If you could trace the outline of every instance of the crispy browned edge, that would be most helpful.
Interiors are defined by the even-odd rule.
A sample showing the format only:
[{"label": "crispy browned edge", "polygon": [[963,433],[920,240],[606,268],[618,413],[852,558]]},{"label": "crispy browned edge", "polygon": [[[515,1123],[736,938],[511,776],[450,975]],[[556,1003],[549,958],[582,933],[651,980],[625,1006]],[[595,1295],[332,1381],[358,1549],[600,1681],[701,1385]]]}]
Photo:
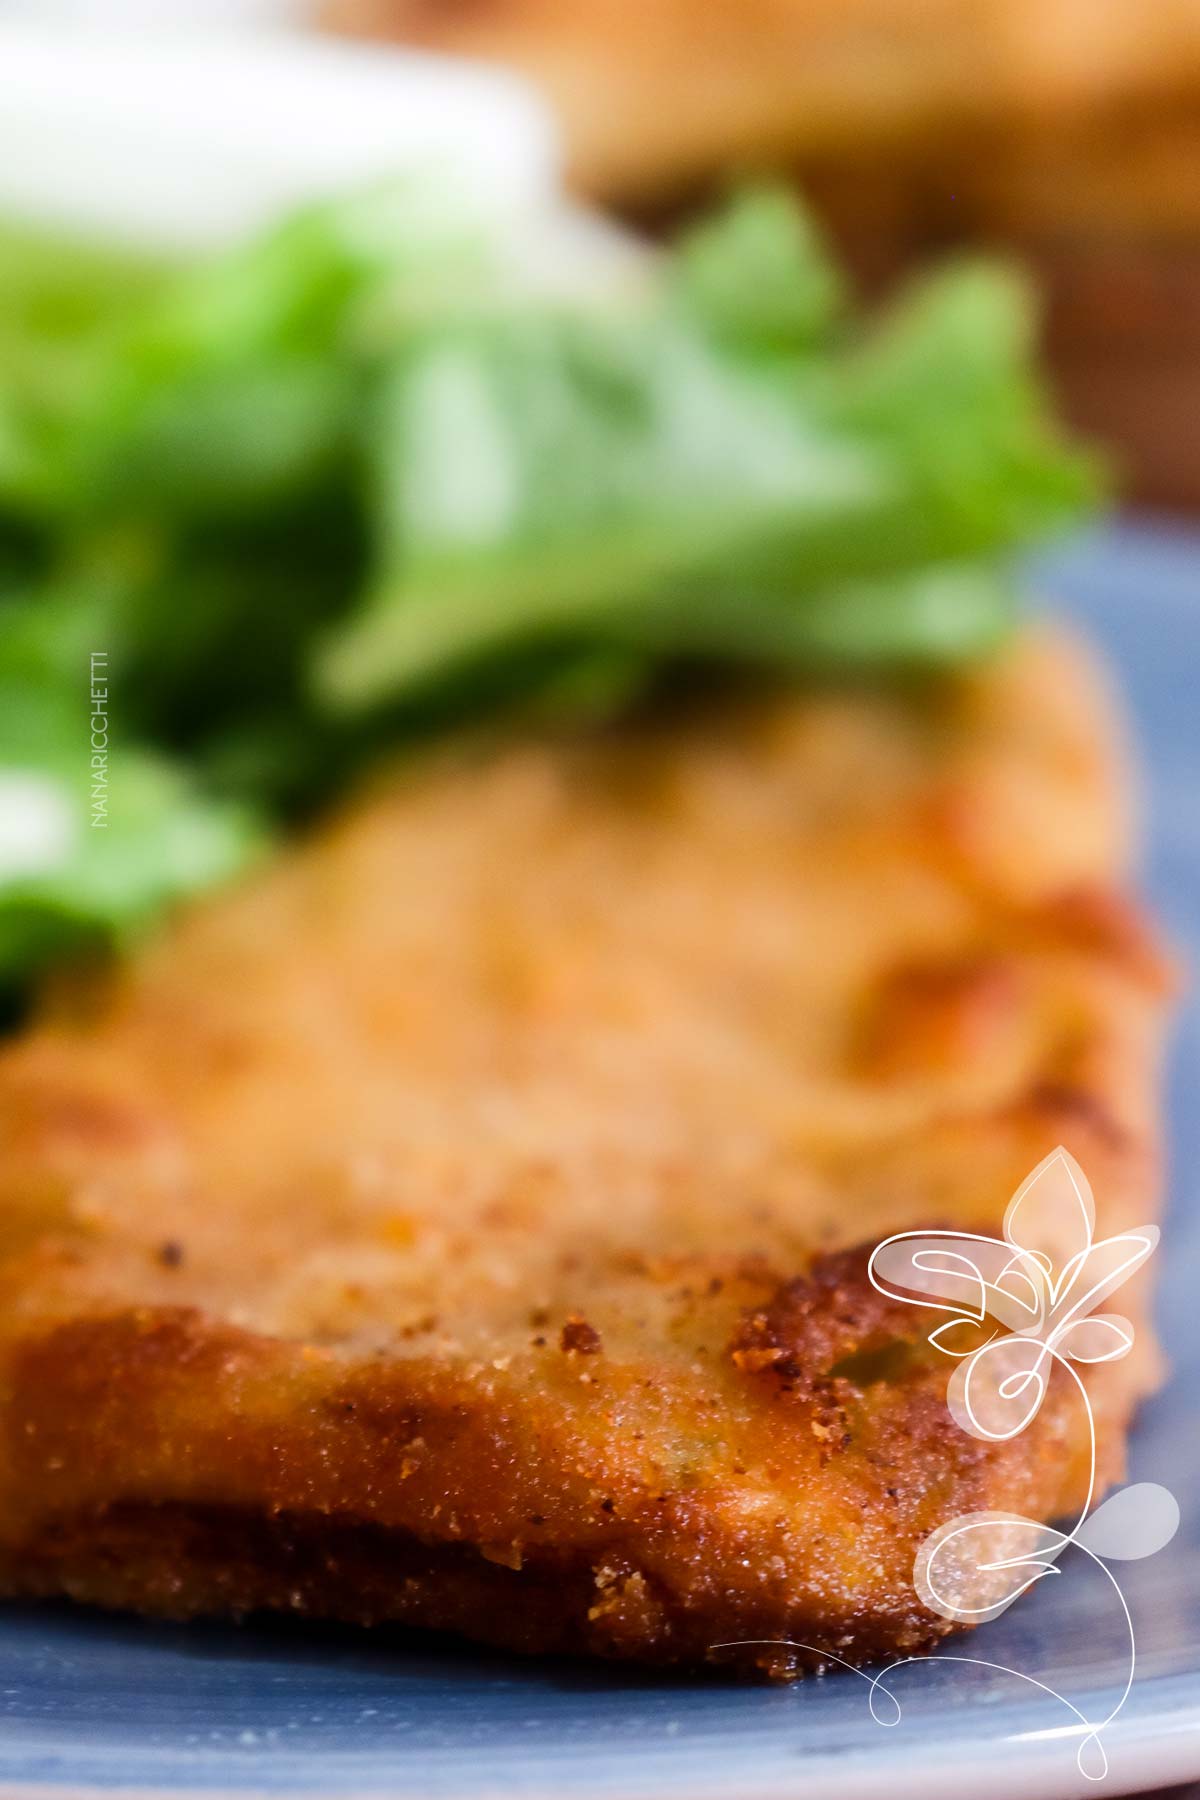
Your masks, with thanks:
[{"label": "crispy browned edge", "polygon": [[[1076,1394],[1055,1382],[1036,1425],[1008,1446],[984,1445],[954,1425],[945,1404],[945,1367],[927,1346],[933,1314],[884,1298],[867,1279],[868,1247],[818,1257],[805,1275],[764,1288],[764,1304],[744,1308],[726,1352],[787,1432],[808,1432],[816,1441],[816,1488],[801,1530],[780,1535],[715,1508],[708,1490],[642,1492],[632,1456],[595,1471],[599,1489],[571,1495],[565,1505],[552,1469],[521,1480],[537,1453],[537,1421],[483,1408],[459,1372],[396,1365],[320,1369],[285,1432],[240,1417],[231,1398],[213,1482],[262,1492],[260,1505],[229,1499],[103,1503],[44,1515],[31,1538],[0,1553],[0,1586],[11,1595],[69,1596],[91,1604],[178,1619],[264,1610],[367,1625],[430,1627],[517,1651],[697,1665],[705,1662],[786,1679],[829,1658],[862,1663],[931,1646],[953,1628],[921,1606],[910,1583],[914,1549],[947,1516],[997,1506],[1053,1518],[1079,1505],[1087,1473]],[[272,1380],[293,1348],[273,1345],[183,1308],[76,1320],[25,1346],[9,1398],[11,1479],[72,1465],[136,1462],[145,1421],[179,1403],[186,1438],[188,1410],[199,1403],[219,1417],[223,1398],[251,1379]],[[433,1542],[419,1528],[364,1516],[344,1503],[395,1484],[398,1446],[424,1445],[406,1513],[420,1516],[433,1492],[482,1485],[462,1542]],[[1125,1430],[1140,1393],[1155,1380],[1155,1359],[1087,1371],[1087,1384],[1097,1422],[1100,1491],[1123,1472]],[[886,1583],[866,1598],[850,1573],[812,1553],[822,1527],[820,1482],[861,1485],[862,1551],[886,1568]],[[1115,1142],[1102,1103],[1079,1093],[1034,1096],[1016,1124],[1020,1136],[1036,1122],[1072,1142],[1095,1166],[1132,1152]],[[512,1560],[503,1551],[516,1507],[526,1524],[523,1554]],[[800,1560],[781,1577],[764,1579],[764,1569],[788,1550]]]}]

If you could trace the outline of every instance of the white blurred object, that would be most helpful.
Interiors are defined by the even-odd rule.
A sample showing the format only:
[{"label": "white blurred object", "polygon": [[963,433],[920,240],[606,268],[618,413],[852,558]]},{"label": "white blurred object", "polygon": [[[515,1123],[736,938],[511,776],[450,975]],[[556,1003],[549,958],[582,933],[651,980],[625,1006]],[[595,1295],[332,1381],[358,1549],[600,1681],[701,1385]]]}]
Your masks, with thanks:
[{"label": "white blurred object", "polygon": [[[452,59],[267,32],[202,32],[176,22],[193,8],[158,2],[153,31],[114,24],[111,5],[63,9],[88,16],[88,24],[42,24],[0,13],[0,210],[165,247],[198,247],[239,235],[298,202],[369,180],[408,171],[443,171],[499,217],[531,218],[560,204],[558,140],[550,116],[534,92],[514,76]],[[217,13],[247,12],[232,0]],[[255,13],[284,11],[263,1]]]},{"label": "white blurred object", "polygon": [[80,835],[76,814],[65,782],[54,779],[38,770],[0,769],[0,884],[50,873],[67,863]]},{"label": "white blurred object", "polygon": [[47,22],[64,22],[105,27],[132,25],[158,27],[183,23],[208,27],[229,25],[304,24],[314,16],[314,0],[0,0],[0,15]]}]

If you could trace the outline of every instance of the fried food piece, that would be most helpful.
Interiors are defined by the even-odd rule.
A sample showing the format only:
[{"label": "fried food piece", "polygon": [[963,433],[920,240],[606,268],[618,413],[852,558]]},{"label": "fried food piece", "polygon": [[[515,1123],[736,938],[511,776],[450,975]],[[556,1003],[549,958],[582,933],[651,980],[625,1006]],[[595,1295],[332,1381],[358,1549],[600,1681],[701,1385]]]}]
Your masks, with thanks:
[{"label": "fried food piece", "polygon": [[[944,1405],[948,1360],[927,1348],[928,1312],[882,1298],[865,1276],[868,1248],[893,1229],[947,1223],[994,1231],[1019,1180],[1062,1141],[1095,1185],[1102,1233],[1153,1215],[1158,1185],[1156,1064],[1167,975],[1156,947],[1119,891],[1126,841],[1120,756],[1087,660],[1066,641],[1030,632],[981,672],[902,690],[757,694],[606,734],[447,755],[401,773],[244,889],[195,912],[97,991],[74,990],[0,1060],[0,1584],[8,1594],[53,1594],[173,1616],[276,1608],[363,1622],[402,1620],[516,1648],[693,1664],[730,1639],[796,1639],[813,1652],[748,1651],[772,1670],[923,1645],[949,1628],[922,1608],[911,1585],[915,1550],[942,1520],[984,1506],[1054,1517],[1082,1503],[1087,1453],[1080,1398],[1055,1382],[1035,1427],[999,1448],[960,1433]],[[1139,1327],[1133,1356],[1087,1370],[1105,1481],[1119,1473],[1130,1409],[1156,1376],[1143,1287],[1121,1297]]]},{"label": "fried food piece", "polygon": [[626,203],[673,195],[726,169],[899,144],[961,127],[1039,119],[1057,130],[1110,104],[1188,84],[1200,95],[1200,20],[1194,0],[1148,0],[1136,7],[1103,0],[753,0],[573,0],[569,6],[522,0],[326,0],[325,16],[332,29],[508,63],[533,79],[553,100],[563,125],[571,174],[583,192]]}]

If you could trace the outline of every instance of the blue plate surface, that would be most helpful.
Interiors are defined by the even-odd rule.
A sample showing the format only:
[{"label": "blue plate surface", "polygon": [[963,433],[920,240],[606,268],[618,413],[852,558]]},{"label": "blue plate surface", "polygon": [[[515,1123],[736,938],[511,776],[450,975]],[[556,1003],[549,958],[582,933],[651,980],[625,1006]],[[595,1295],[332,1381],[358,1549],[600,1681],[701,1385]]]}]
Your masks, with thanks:
[{"label": "blue plate surface", "polygon": [[[888,1729],[871,1718],[869,1684],[851,1671],[781,1689],[758,1689],[509,1659],[411,1638],[296,1628],[159,1627],[63,1608],[0,1610],[0,1791],[130,1789],[166,1794],[502,1796],[560,1800],[735,1800],[830,1796],[848,1800],[1062,1796],[1092,1790],[1076,1771],[1077,1728],[1069,1708],[1024,1679],[938,1657],[893,1677],[904,1717]],[[1136,1433],[1132,1475],[1170,1485],[1183,1507],[1183,1526],[1171,1546],[1148,1560],[1117,1565],[1137,1633],[1137,1676],[1127,1704],[1106,1737],[1111,1767],[1102,1794],[1200,1777],[1200,1013],[1193,1002],[1176,1037],[1172,1084],[1172,1200],[1159,1272],[1161,1325],[1174,1371],[1169,1387],[1148,1407]],[[1185,949],[1200,944],[1200,536],[1135,524],[1087,538],[1039,566],[1039,585],[1086,622],[1120,669],[1150,775],[1148,889],[1168,929]],[[1128,1661],[1123,1619],[1101,1572],[1078,1557],[969,1643],[972,1653],[1044,1681],[1091,1719],[1103,1717],[1120,1693]]]}]

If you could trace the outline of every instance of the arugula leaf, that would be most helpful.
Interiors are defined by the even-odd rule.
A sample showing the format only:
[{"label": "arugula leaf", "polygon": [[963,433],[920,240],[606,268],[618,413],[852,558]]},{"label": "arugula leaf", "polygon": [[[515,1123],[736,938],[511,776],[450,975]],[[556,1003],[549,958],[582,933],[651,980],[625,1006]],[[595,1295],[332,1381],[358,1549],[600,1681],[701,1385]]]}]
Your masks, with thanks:
[{"label": "arugula leaf", "polygon": [[682,241],[671,276],[679,304],[728,345],[772,357],[793,353],[809,353],[829,344],[847,308],[846,286],[822,240],[814,220],[781,190],[762,188],[737,196],[723,213],[693,229]]},{"label": "arugula leaf", "polygon": [[0,510],[42,520],[58,498],[56,458],[79,410],[80,399],[102,365],[104,340],[127,315],[146,304],[161,290],[168,276],[162,263],[131,251],[69,239],[17,223],[0,223]]},{"label": "arugula leaf", "polygon": [[470,220],[439,220],[430,191],[389,184],[343,199],[310,205],[248,243],[180,274],[110,342],[107,364],[76,423],[65,480],[73,504],[86,517],[136,516],[190,520],[244,516],[339,480],[352,453],[361,361],[391,289],[408,282],[432,305],[445,287],[456,287],[478,273],[483,252]]},{"label": "arugula leaf", "polygon": [[725,592],[717,585],[702,585],[640,612],[631,609],[620,621],[629,643],[646,650],[687,645],[687,654],[736,664],[772,666],[782,672],[860,674],[954,666],[999,645],[1011,626],[1018,610],[1015,583],[1009,574],[986,563],[930,563],[904,573],[835,579],[801,594],[739,584],[735,574]]},{"label": "arugula leaf", "polygon": [[[96,746],[93,742],[92,653],[105,648],[110,668],[122,660],[117,589],[94,577],[66,580],[0,607],[0,988],[33,973],[51,960],[92,947],[123,943],[173,902],[226,880],[262,848],[268,833],[256,809],[210,794],[188,769],[109,724],[107,692]],[[124,703],[107,668],[99,687],[114,690],[111,718],[119,720]]]},{"label": "arugula leaf", "polygon": [[344,627],[318,667],[323,693],[336,703],[358,705],[440,673],[446,663],[496,653],[540,633],[597,628],[606,610],[650,603],[659,584],[720,555],[733,556],[787,519],[852,522],[879,496],[889,472],[842,433],[812,428],[760,374],[730,364],[674,320],[503,316],[431,331],[404,349],[385,381],[375,426],[377,525],[384,570],[360,619]]},{"label": "arugula leaf", "polygon": [[[989,652],[1017,608],[1008,559],[1029,540],[1079,519],[1100,487],[1095,462],[1058,439],[1033,369],[1034,308],[1026,287],[1006,268],[972,262],[936,272],[863,321],[812,220],[781,192],[750,192],[632,279],[555,298],[538,286],[536,246],[497,238],[434,184],[387,185],[306,208],[245,245],[182,268],[0,226],[0,979],[16,979],[86,945],[121,945],[177,899],[229,878],[268,842],[272,826],[320,805],[372,758],[439,731],[607,716],[701,670],[762,668],[809,678],[943,668]],[[92,825],[88,759],[88,657],[108,652],[114,701],[106,824]]]},{"label": "arugula leaf", "polygon": [[53,960],[89,949],[124,947],[170,904],[230,879],[264,846],[265,833],[249,811],[205,796],[182,769],[149,752],[116,749],[112,756],[103,801],[89,774],[85,734],[75,769],[0,759],[0,984],[23,980]]},{"label": "arugula leaf", "polygon": [[[735,210],[684,253],[683,280],[638,309],[470,318],[435,326],[404,344],[384,379],[373,430],[379,571],[362,611],[317,653],[317,690],[332,707],[352,710],[415,693],[459,663],[502,656],[537,641],[625,641],[631,630],[669,656],[770,661],[787,641],[792,665],[819,667],[842,636],[844,662],[892,661],[889,644],[904,642],[908,658],[982,655],[996,640],[1000,583],[994,574],[962,567],[1069,523],[1086,509],[1097,483],[1093,464],[1056,441],[1030,368],[1031,311],[1027,291],[1004,270],[965,264],[924,283],[864,335],[835,330],[837,294],[816,239],[797,228],[795,210],[777,200]],[[761,262],[775,237],[780,284],[754,282],[748,232]],[[963,596],[955,630],[945,616],[946,595]],[[924,598],[938,594],[938,625]]]}]

